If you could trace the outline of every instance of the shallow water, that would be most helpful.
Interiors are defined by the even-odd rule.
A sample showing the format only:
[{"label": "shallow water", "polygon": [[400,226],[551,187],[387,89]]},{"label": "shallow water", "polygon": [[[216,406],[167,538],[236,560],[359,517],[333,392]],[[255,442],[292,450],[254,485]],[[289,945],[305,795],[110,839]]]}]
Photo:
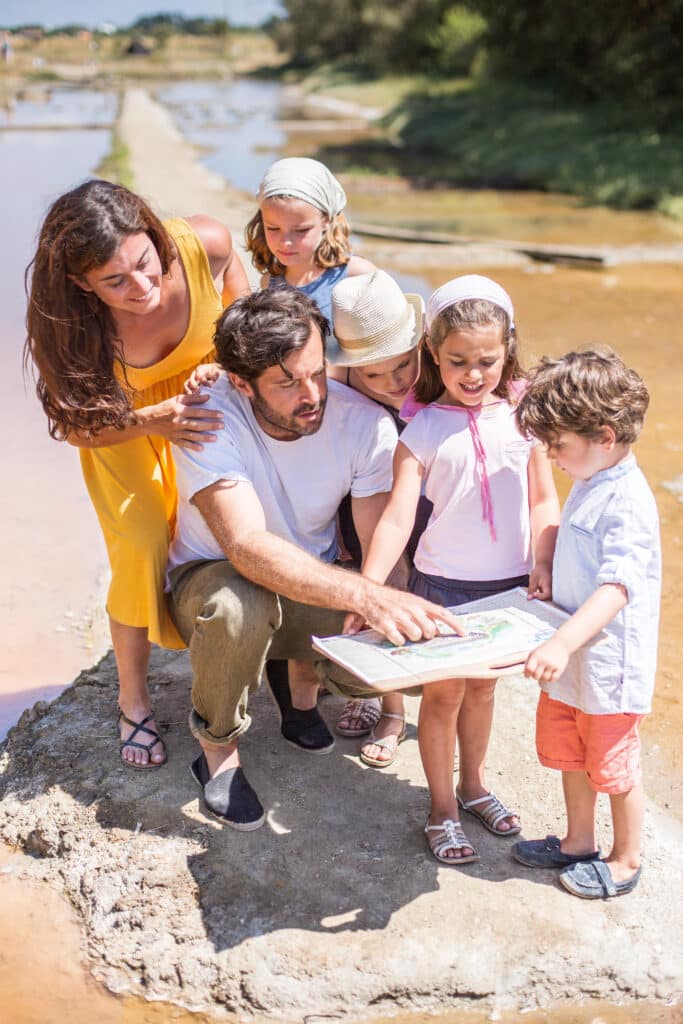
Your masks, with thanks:
[{"label": "shallow water", "polygon": [[169,107],[180,130],[190,141],[204,150],[200,157],[205,166],[226,178],[236,187],[254,194],[266,168],[280,156],[287,137],[278,122],[281,88],[277,83],[248,79],[223,82],[178,82],[157,89],[156,98]]},{"label": "shallow water", "polygon": [[[22,131],[0,131],[0,191],[5,198],[0,254],[0,340],[3,371],[0,377],[0,401],[8,429],[3,446],[4,485],[0,497],[0,553],[4,582],[0,598],[0,737],[24,708],[38,699],[56,695],[90,659],[87,619],[106,560],[100,534],[83,485],[76,449],[49,439],[44,415],[35,397],[31,380],[24,382],[21,360],[24,337],[24,268],[31,257],[38,226],[50,202],[68,188],[78,184],[109,150],[109,130]],[[16,111],[18,119],[24,115],[21,102]]]},{"label": "shallow water", "polygon": [[[26,88],[17,102],[0,107],[0,128],[46,128],[65,127],[80,128],[84,125],[96,125],[104,128],[111,127],[116,116],[118,105],[118,99],[115,93],[98,90],[83,89],[65,86],[43,86],[37,85]],[[86,170],[93,166],[86,164]]]},{"label": "shallow water", "polygon": [[[478,239],[500,239],[588,246],[680,242],[683,238],[683,222],[654,213],[639,211],[617,211],[603,207],[586,207],[579,199],[540,192],[497,192],[490,190],[444,189],[415,190],[399,179],[383,179],[364,182],[361,178],[347,188],[350,208],[357,220],[427,232],[445,232]],[[381,204],[376,195],[381,188]]]}]

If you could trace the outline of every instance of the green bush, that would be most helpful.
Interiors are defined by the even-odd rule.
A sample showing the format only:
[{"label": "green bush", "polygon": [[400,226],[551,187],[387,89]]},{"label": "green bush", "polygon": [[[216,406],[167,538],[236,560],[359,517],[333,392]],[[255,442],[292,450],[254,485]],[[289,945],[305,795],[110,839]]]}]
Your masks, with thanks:
[{"label": "green bush", "polygon": [[438,69],[445,74],[464,75],[470,73],[474,59],[479,53],[486,33],[487,23],[482,16],[462,5],[457,5],[446,11],[442,23],[431,33],[431,39],[435,52],[435,62]]}]

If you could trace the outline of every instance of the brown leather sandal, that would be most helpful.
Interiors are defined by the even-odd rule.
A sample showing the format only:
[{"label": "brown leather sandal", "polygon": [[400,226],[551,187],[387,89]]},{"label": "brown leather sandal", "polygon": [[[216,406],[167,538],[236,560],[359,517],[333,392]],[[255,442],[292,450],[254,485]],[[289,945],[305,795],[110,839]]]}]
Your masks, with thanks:
[{"label": "brown leather sandal", "polygon": [[[346,702],[335,726],[335,732],[340,736],[355,738],[368,735],[381,716],[381,701],[377,698],[355,698]],[[344,726],[339,723],[354,719],[359,722],[358,726]]]}]

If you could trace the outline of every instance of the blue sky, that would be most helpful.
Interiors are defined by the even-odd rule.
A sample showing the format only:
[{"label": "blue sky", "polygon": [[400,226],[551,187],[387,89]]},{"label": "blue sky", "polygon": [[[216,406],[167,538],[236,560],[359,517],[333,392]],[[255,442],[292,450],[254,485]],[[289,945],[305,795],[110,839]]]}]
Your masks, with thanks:
[{"label": "blue sky", "polygon": [[87,5],[81,0],[0,0],[0,25],[10,26],[29,23],[39,23],[48,28],[72,22],[94,25],[104,22],[110,22],[120,26],[129,25],[139,17],[160,12],[172,12],[190,16],[225,17],[234,24],[249,25],[258,24],[280,10],[278,0],[196,0],[145,0],[99,0]]}]

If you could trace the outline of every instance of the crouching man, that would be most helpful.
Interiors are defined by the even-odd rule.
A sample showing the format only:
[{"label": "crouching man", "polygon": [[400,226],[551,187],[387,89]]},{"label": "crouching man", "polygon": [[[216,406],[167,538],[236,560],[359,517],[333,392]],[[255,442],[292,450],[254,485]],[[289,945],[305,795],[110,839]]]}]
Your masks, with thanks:
[{"label": "crouching man", "polygon": [[[325,377],[325,321],[315,304],[301,292],[284,289],[254,293],[231,304],[217,324],[215,340],[218,361],[226,373],[212,386],[210,403],[223,414],[224,426],[214,442],[198,450],[175,448],[179,497],[178,520],[169,563],[173,616],[190,650],[193,673],[191,728],[203,751],[191,768],[203,791],[205,807],[226,824],[241,830],[255,829],[265,821],[263,807],[239,765],[238,739],[249,728],[248,697],[259,685],[266,659],[289,659],[290,701],[281,704],[283,737],[302,749],[316,754],[331,751],[334,741],[317,709],[318,682],[314,672],[311,636],[340,633],[346,612],[354,612],[394,643],[435,636],[437,620],[457,629],[457,622],[446,610],[407,593],[381,586],[337,566],[336,512],[341,501],[350,491],[355,528],[365,550],[390,491],[396,431],[391,418],[367,398]],[[361,697],[371,691],[349,675],[346,694]]]}]

